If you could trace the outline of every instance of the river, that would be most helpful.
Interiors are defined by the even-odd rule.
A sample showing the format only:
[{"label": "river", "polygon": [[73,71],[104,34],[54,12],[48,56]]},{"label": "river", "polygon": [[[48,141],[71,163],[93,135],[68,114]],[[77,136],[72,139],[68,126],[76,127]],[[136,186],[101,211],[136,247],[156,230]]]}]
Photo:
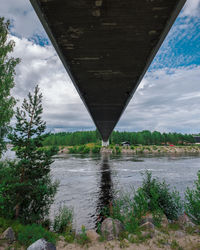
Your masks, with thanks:
[{"label": "river", "polygon": [[[59,188],[55,198],[55,201],[51,209],[51,218],[58,210],[59,206],[64,205],[64,204],[74,209],[74,227],[78,232],[83,224],[88,229],[95,228],[101,211],[116,195],[119,190],[129,191],[133,188],[137,189],[142,184],[142,174],[147,170],[151,171],[154,176],[163,179],[173,187],[174,185],[180,193],[182,198],[187,187],[192,187],[197,177],[197,173],[200,168],[200,155],[176,155],[166,156],[139,155],[141,156],[125,155],[116,156],[110,155],[98,155],[94,156],[82,155],[73,155],[67,154],[65,155],[60,155],[55,157],[55,161],[51,166],[51,171],[52,177],[60,182]],[[5,156],[7,158],[15,158],[14,152],[8,151]]]},{"label": "river", "polygon": [[159,179],[165,179],[172,187],[175,186],[183,198],[186,187],[192,187],[194,182],[197,178],[197,173],[200,168],[200,155],[164,156],[120,156],[104,155],[100,156],[65,155],[57,157],[52,165],[52,174],[53,178],[59,180],[60,184],[58,192],[56,196],[55,202],[51,210],[51,217],[59,206],[64,204],[74,209],[74,228],[80,231],[81,225],[85,225],[87,229],[95,228],[102,208],[109,204],[109,203],[119,190],[130,190],[134,187],[136,189],[142,184],[142,174],[147,170],[152,171],[153,176],[159,177]]}]

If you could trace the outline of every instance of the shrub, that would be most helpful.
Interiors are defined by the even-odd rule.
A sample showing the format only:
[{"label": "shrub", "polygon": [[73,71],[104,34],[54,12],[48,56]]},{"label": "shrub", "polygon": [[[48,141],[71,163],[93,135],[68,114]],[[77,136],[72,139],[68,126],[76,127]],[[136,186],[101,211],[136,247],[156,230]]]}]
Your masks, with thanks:
[{"label": "shrub", "polygon": [[182,204],[179,193],[174,189],[170,192],[170,186],[164,181],[160,182],[157,178],[152,178],[152,173],[147,171],[146,170],[141,188],[144,193],[148,202],[149,211],[153,211],[160,210],[166,215],[168,219],[173,220],[177,219],[182,210]]},{"label": "shrub", "polygon": [[148,204],[145,196],[141,189],[138,189],[136,193],[134,189],[131,193],[121,193],[119,198],[115,199],[111,205],[109,207],[105,208],[102,214],[107,217],[110,217],[114,219],[117,219],[122,222],[124,226],[126,231],[130,233],[134,233],[138,231],[138,229],[141,217],[147,213],[148,209]]},{"label": "shrub", "polygon": [[90,242],[89,238],[87,236],[85,226],[82,226],[81,231],[81,232],[77,237],[77,242],[82,245],[84,245]]},{"label": "shrub", "polygon": [[192,220],[194,222],[199,225],[200,225],[200,171],[198,171],[198,175],[197,173],[198,178],[195,182],[195,187],[196,188],[192,189],[187,188],[185,194],[185,205],[184,203],[185,210],[188,215]]},{"label": "shrub", "polygon": [[121,148],[119,146],[115,146],[115,152],[116,154],[120,154],[121,152]]},{"label": "shrub", "polygon": [[27,246],[31,245],[33,243],[39,239],[43,238],[50,242],[52,242],[54,245],[56,242],[56,237],[54,233],[52,232],[50,232],[45,229],[40,225],[35,224],[31,224],[33,225],[22,226],[19,232],[18,231],[18,236],[17,238],[20,244]]},{"label": "shrub", "polygon": [[77,147],[77,153],[83,153],[83,151],[84,151],[86,146],[84,145],[80,145],[82,146]]},{"label": "shrub", "polygon": [[85,146],[84,150],[82,152],[83,154],[87,154],[90,153],[90,148],[86,146]]},{"label": "shrub", "polygon": [[69,152],[69,153],[74,154],[78,152],[77,149],[77,147],[76,146],[68,148]]},{"label": "shrub", "polygon": [[15,207],[16,203],[16,189],[18,188],[19,184],[19,178],[17,170],[15,163],[17,163],[14,161],[7,161],[3,162],[0,162],[0,216],[6,218],[12,218],[14,217],[14,213],[13,208]]},{"label": "shrub", "polygon": [[151,212],[153,216],[154,223],[159,226],[161,222],[162,216],[164,213],[168,219],[172,220],[176,219],[181,212],[182,208],[182,204],[180,200],[180,196],[176,190],[170,191],[169,186],[164,181],[162,182],[155,178],[152,178],[152,173],[147,171],[145,174],[142,185],[137,191],[133,190],[128,193],[119,195],[119,197],[114,200],[111,206],[105,208],[102,214],[107,217],[120,220],[123,224],[126,231],[130,233],[134,233],[138,231],[141,219],[147,212]]},{"label": "shrub", "polygon": [[63,233],[64,232],[67,230],[68,231],[72,229],[73,215],[73,210],[65,206],[62,207],[60,207],[58,212],[55,217],[53,223],[53,228],[55,232]]},{"label": "shrub", "polygon": [[99,153],[101,149],[101,147],[99,146],[94,146],[92,149],[92,153],[95,153],[93,154],[98,153]]}]

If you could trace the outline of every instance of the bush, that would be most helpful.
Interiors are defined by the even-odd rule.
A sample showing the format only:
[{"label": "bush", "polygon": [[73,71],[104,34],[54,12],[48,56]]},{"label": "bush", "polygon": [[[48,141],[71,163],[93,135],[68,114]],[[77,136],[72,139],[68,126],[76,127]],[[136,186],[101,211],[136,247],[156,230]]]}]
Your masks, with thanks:
[{"label": "bush", "polygon": [[79,151],[77,151],[77,147],[75,146],[68,148],[70,154],[75,154]]},{"label": "bush", "polygon": [[78,147],[77,146],[71,147],[69,149],[69,153],[74,154],[78,154],[76,153],[80,154],[78,153],[83,154],[88,154],[90,152],[90,148],[84,145],[82,145]]},{"label": "bush", "polygon": [[169,220],[175,220],[181,212],[182,208],[182,204],[178,192],[174,190],[170,192],[169,186],[164,181],[162,182],[155,178],[152,178],[152,174],[148,170],[145,174],[142,185],[137,191],[133,190],[128,193],[119,195],[119,198],[115,199],[109,207],[105,208],[102,214],[107,217],[120,220],[123,224],[126,231],[130,233],[134,233],[138,231],[141,219],[147,212],[151,212],[153,216],[154,223],[159,227],[163,214],[165,214]]},{"label": "bush", "polygon": [[144,193],[145,196],[148,201],[148,205],[149,211],[153,211],[160,210],[166,215],[168,219],[172,220],[176,220],[182,211],[182,204],[179,193],[174,189],[170,192],[170,186],[164,181],[160,182],[157,178],[152,178],[152,173],[147,171],[146,172],[143,181],[141,189]]},{"label": "bush", "polygon": [[6,161],[4,162],[0,162],[0,216],[6,218],[10,218],[11,220],[14,216],[14,213],[13,208],[15,207],[16,203],[16,190],[20,184],[19,183],[19,177],[18,172],[16,166],[16,162],[14,161]]},{"label": "bush", "polygon": [[81,232],[77,237],[77,242],[82,245],[84,245],[90,242],[90,240],[87,236],[85,226],[82,226],[81,231]]},{"label": "bush", "polygon": [[185,205],[184,203],[185,210],[188,215],[192,220],[195,223],[199,225],[200,225],[200,171],[198,171],[198,175],[197,173],[198,178],[195,182],[195,187],[196,188],[192,189],[187,188],[185,194]]},{"label": "bush", "polygon": [[100,152],[101,148],[100,146],[94,146],[92,149],[92,153],[94,153],[95,154]]},{"label": "bush", "polygon": [[84,150],[82,152],[83,154],[87,154],[90,153],[90,148],[86,146],[85,146]]},{"label": "bush", "polygon": [[84,151],[86,146],[84,145],[82,145],[77,148],[77,153],[83,153],[83,151]]},{"label": "bush", "polygon": [[19,232],[18,231],[18,236],[17,238],[20,244],[27,246],[31,245],[33,243],[39,239],[43,238],[50,242],[52,242],[54,245],[56,242],[56,237],[54,233],[52,232],[50,232],[45,229],[40,225],[35,224],[31,224],[33,225],[22,226]]},{"label": "bush", "polygon": [[116,154],[120,154],[121,152],[121,148],[119,146],[115,146],[115,152]]},{"label": "bush", "polygon": [[136,193],[134,189],[131,193],[121,193],[119,197],[120,198],[115,199],[112,204],[111,203],[109,207],[103,209],[105,210],[101,213],[106,217],[110,217],[114,219],[117,219],[122,222],[124,226],[126,231],[130,233],[134,233],[138,231],[140,221],[142,216],[145,215],[148,210],[148,204],[145,196],[141,189],[138,189]]},{"label": "bush", "polygon": [[62,233],[66,231],[66,230],[69,231],[72,229],[73,215],[73,210],[65,206],[62,207],[60,207],[58,212],[55,217],[53,223],[53,230],[56,232]]}]

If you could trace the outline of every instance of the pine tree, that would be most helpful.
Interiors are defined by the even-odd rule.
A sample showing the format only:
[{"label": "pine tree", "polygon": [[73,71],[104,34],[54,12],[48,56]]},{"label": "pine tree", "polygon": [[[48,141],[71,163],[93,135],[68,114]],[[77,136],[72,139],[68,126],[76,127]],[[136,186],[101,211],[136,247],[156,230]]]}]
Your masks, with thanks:
[{"label": "pine tree", "polygon": [[41,150],[42,143],[44,139],[44,133],[46,128],[46,124],[42,119],[42,114],[43,110],[42,105],[42,94],[38,92],[40,87],[36,86],[33,97],[30,92],[28,95],[28,101],[24,99],[21,109],[17,108],[16,117],[17,122],[12,134],[8,136],[16,150],[16,155],[19,160],[16,165],[18,176],[18,182],[15,188],[16,193],[15,200],[15,217],[30,222],[34,222],[42,219],[46,215],[48,215],[49,210],[54,198],[57,188],[57,183],[52,183],[50,175],[50,165],[53,161],[51,157],[55,154],[55,150]]},{"label": "pine tree", "polygon": [[16,102],[15,101],[14,97],[11,96],[10,92],[14,85],[15,66],[19,63],[19,59],[17,58],[9,57],[8,54],[13,51],[14,46],[15,44],[13,40],[8,41],[9,27],[10,24],[9,21],[5,21],[1,16],[0,21],[0,159],[2,153],[5,148],[5,138],[9,130],[9,124],[12,117],[14,113],[13,108]]}]

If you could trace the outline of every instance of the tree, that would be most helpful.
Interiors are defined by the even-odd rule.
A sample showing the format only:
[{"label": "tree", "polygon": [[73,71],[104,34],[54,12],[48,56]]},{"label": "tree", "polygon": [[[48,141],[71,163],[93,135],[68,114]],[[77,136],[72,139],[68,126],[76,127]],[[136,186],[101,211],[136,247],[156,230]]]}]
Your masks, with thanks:
[{"label": "tree", "polygon": [[56,182],[52,182],[50,175],[50,164],[53,162],[52,157],[56,152],[52,149],[48,150],[41,149],[42,143],[44,139],[44,132],[46,128],[46,123],[43,121],[41,116],[43,111],[42,104],[42,94],[39,93],[38,85],[35,89],[33,97],[29,92],[28,101],[24,99],[21,109],[17,108],[16,115],[16,124],[12,134],[8,136],[16,150],[16,155],[19,160],[12,166],[13,170],[11,170],[8,166],[7,171],[11,171],[15,172],[15,180],[14,184],[12,179],[7,178],[7,182],[4,181],[5,186],[3,187],[6,191],[4,196],[9,196],[11,201],[9,205],[14,213],[12,217],[18,218],[25,222],[36,222],[42,220],[48,213],[56,192],[58,186]]},{"label": "tree", "polygon": [[0,158],[2,153],[5,148],[5,138],[9,130],[9,124],[12,117],[14,113],[13,108],[16,102],[14,98],[14,97],[11,96],[10,92],[14,85],[15,68],[17,64],[21,61],[17,58],[9,57],[8,54],[13,51],[15,44],[13,40],[8,41],[9,27],[10,24],[9,21],[5,21],[1,16],[0,21]]}]

